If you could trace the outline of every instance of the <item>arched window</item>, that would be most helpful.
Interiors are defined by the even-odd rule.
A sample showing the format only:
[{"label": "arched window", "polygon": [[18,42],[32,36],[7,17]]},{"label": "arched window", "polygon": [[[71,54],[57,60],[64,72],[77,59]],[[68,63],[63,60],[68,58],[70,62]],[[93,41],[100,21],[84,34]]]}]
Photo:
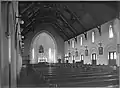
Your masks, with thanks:
[{"label": "arched window", "polygon": [[113,38],[114,36],[113,32],[113,28],[111,24],[109,27],[109,38]]},{"label": "arched window", "polygon": [[80,40],[80,44],[82,47],[83,43],[83,37],[81,35]]},{"label": "arched window", "polygon": [[96,42],[95,41],[95,33],[96,32],[92,31],[92,43]]},{"label": "arched window", "polygon": [[75,42],[76,41],[72,40],[72,48],[76,47],[75,46]]}]

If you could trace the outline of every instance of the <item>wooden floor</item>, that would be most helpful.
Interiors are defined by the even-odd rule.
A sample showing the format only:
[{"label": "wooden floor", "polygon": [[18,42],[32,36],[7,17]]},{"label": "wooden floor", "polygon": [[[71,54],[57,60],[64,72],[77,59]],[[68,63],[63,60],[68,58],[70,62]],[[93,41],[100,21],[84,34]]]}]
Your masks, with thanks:
[{"label": "wooden floor", "polygon": [[42,66],[44,67],[38,66],[32,66],[28,68],[22,68],[20,76],[20,79],[18,79],[18,87],[50,87],[82,87],[97,87],[120,88],[118,87],[119,81],[119,76],[118,71],[113,72],[113,71],[110,67],[106,66],[95,66],[79,67],[81,66],[77,67],[62,65],[64,66],[59,65],[61,66]]}]

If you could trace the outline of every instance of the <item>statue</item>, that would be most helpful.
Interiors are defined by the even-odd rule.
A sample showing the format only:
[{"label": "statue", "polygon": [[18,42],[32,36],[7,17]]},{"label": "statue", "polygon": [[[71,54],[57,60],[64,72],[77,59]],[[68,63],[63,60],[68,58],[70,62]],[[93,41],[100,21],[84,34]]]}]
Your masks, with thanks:
[{"label": "statue", "polygon": [[39,48],[39,53],[44,53],[44,49],[42,45],[40,45]]}]

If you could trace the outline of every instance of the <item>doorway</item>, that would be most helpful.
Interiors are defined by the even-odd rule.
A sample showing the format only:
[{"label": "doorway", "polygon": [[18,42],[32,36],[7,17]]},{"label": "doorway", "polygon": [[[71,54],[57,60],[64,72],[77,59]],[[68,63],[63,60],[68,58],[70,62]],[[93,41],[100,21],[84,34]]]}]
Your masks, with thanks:
[{"label": "doorway", "polygon": [[111,51],[108,53],[108,57],[109,65],[116,65],[117,54],[116,51]]},{"label": "doorway", "polygon": [[92,56],[92,65],[96,65],[97,56],[96,53],[93,53]]}]

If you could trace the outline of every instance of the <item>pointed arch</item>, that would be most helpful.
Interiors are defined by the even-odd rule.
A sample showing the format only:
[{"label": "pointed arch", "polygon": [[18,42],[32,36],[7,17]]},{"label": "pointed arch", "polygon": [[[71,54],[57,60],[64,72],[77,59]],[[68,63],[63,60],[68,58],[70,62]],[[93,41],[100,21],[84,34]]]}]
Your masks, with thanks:
[{"label": "pointed arch", "polygon": [[58,50],[56,41],[53,35],[49,32],[45,30],[41,30],[40,32],[36,33],[34,37],[32,39],[30,46],[30,56],[31,54],[30,59],[32,59],[32,53],[34,42],[39,39],[40,35],[44,33],[50,36],[50,37],[53,41],[53,43],[55,46],[55,60],[57,57],[57,50]]}]

